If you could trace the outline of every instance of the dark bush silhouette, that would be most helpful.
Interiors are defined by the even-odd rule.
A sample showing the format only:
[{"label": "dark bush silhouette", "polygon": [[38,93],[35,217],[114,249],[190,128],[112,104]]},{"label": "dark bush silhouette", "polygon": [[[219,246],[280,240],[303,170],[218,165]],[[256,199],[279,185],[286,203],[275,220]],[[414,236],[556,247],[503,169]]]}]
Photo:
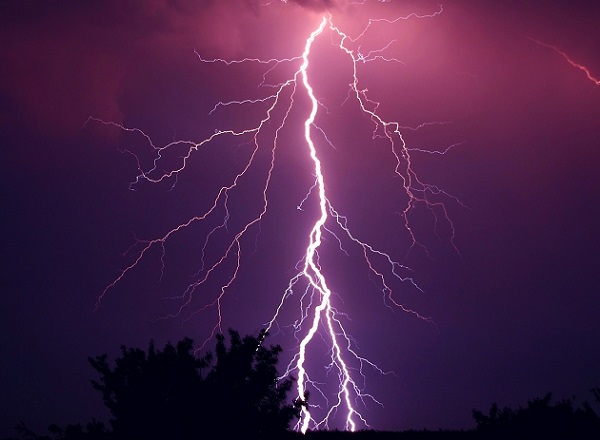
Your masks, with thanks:
[{"label": "dark bush silhouette", "polygon": [[[584,403],[582,408],[575,409],[571,401],[567,399],[551,404],[552,396],[549,392],[546,396],[529,401],[526,407],[520,407],[516,410],[506,407],[500,410],[495,402],[486,416],[481,411],[473,410],[473,417],[476,423],[476,430],[484,439],[531,439],[535,438],[546,439],[600,439],[600,418],[588,402]],[[600,403],[600,388],[594,388],[592,392],[596,400]]]},{"label": "dark bush silhouette", "polygon": [[147,354],[142,350],[122,347],[121,357],[116,360],[115,368],[111,368],[105,355],[89,359],[92,366],[100,375],[100,380],[92,382],[94,387],[101,392],[104,402],[112,414],[111,424],[115,438],[194,438],[210,436],[215,432],[224,435],[240,434],[263,437],[285,433],[292,419],[299,416],[300,404],[286,403],[286,396],[292,385],[292,378],[277,382],[276,365],[281,348],[277,346],[266,347],[262,344],[265,334],[261,333],[258,338],[250,336],[242,337],[235,331],[229,330],[230,344],[227,348],[224,335],[218,335],[215,354],[209,353],[202,358],[197,358],[193,352],[193,341],[187,337],[175,345],[167,344],[163,350],[157,350],[151,342]]}]

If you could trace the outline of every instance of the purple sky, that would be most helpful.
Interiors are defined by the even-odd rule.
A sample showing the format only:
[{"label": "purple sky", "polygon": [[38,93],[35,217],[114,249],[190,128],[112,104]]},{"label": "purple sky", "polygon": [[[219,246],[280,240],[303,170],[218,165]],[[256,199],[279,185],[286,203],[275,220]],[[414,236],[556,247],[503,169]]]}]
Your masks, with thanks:
[{"label": "purple sky", "polygon": [[[439,16],[378,25],[361,42],[364,53],[396,40],[384,54],[402,61],[360,64],[361,85],[380,104],[379,113],[407,128],[437,121],[418,130],[403,129],[408,148],[442,151],[455,144],[445,155],[411,152],[412,164],[421,179],[461,199],[443,198],[455,231],[454,250],[447,224],[418,209],[410,218],[415,235],[429,251],[413,246],[399,213],[407,203],[388,146],[371,138],[372,126],[347,96],[351,64],[333,47],[334,35],[323,35],[317,43],[309,70],[322,106],[316,121],[334,145],[318,142],[331,200],[359,236],[407,266],[423,294],[406,283],[394,283],[394,298],[434,321],[434,325],[383,304],[380,284],[366,269],[357,249],[344,242],[350,256],[343,256],[331,235],[321,257],[338,307],[360,353],[394,375],[367,374],[366,388],[384,407],[369,403],[360,411],[375,429],[470,428],[472,408],[487,409],[493,401],[514,407],[551,390],[557,399],[577,395],[576,404],[590,398],[589,388],[600,385],[599,263],[600,233],[600,87],[546,44],[557,47],[600,78],[600,7],[583,2],[490,2],[448,1]],[[166,249],[164,275],[160,278],[160,252],[156,248],[108,294],[94,313],[96,298],[135,257],[124,253],[138,239],[153,239],[206,210],[220,187],[233,177],[248,157],[247,141],[228,138],[197,152],[174,184],[128,186],[138,173],[135,159],[121,150],[133,150],[147,169],[153,156],[144,138],[85,120],[91,116],[141,129],[159,146],[176,139],[200,141],[218,130],[239,129],[257,122],[264,107],[228,107],[207,115],[217,102],[265,96],[265,88],[257,88],[265,69],[259,65],[204,64],[196,57],[235,59],[297,56],[329,4],[334,21],[354,35],[371,19],[435,13],[437,2],[367,1],[365,5],[312,1],[261,6],[252,1],[129,1],[95,2],[4,1],[0,7],[0,131],[4,154],[0,164],[3,238],[0,337],[0,436],[9,435],[19,419],[40,432],[50,425],[109,418],[89,381],[95,377],[86,357],[107,352],[114,358],[120,345],[146,347],[151,338],[159,345],[188,336],[202,343],[216,322],[215,308],[188,317],[219,290],[230,264],[199,292],[191,309],[175,319],[155,320],[178,309],[177,300],[200,267],[200,250],[214,221],[177,235]],[[254,334],[270,319],[302,253],[315,212],[310,201],[303,212],[296,209],[314,181],[300,130],[307,100],[300,97],[283,134],[271,185],[268,216],[244,238],[241,269],[223,304],[223,327]],[[239,192],[230,199],[232,231],[254,213],[268,157],[267,148]],[[296,346],[291,331],[285,327],[271,337],[285,349],[281,359],[288,360]],[[266,78],[279,82],[290,69],[281,68]],[[222,252],[216,235],[208,258]],[[282,326],[295,320],[292,307],[281,321]],[[174,152],[163,164],[172,167],[181,152]]]}]

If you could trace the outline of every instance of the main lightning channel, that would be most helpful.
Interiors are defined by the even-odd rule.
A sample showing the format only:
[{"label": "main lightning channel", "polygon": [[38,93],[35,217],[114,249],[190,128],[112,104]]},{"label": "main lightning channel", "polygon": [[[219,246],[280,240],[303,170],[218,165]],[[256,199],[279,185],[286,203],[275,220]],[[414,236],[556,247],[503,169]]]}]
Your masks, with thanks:
[{"label": "main lightning channel", "polygon": [[[342,353],[347,353],[360,363],[359,374],[363,376],[362,365],[367,364],[379,372],[385,374],[378,366],[357,355],[331,301],[332,293],[319,263],[318,250],[321,245],[324,231],[330,232],[340,243],[339,237],[325,226],[330,217],[348,238],[362,249],[365,261],[369,269],[380,281],[389,303],[428,322],[432,321],[395,300],[383,274],[374,267],[369,255],[378,255],[384,257],[390,265],[392,274],[403,282],[407,281],[420,290],[411,278],[402,278],[395,270],[402,267],[386,253],[378,250],[356,238],[348,228],[345,218],[336,211],[327,198],[325,183],[320,160],[311,134],[320,104],[309,79],[309,59],[314,41],[327,27],[340,38],[339,49],[349,57],[352,64],[353,80],[350,85],[352,93],[364,114],[370,118],[374,125],[373,138],[378,137],[377,133],[380,129],[389,143],[396,162],[396,174],[402,179],[404,189],[409,201],[403,212],[405,226],[412,238],[413,244],[419,244],[409,225],[407,214],[414,205],[424,203],[432,212],[440,207],[454,235],[454,231],[443,204],[430,202],[427,197],[428,192],[444,192],[434,186],[427,185],[420,181],[411,169],[410,156],[396,122],[387,122],[377,113],[378,103],[369,99],[365,91],[359,88],[357,64],[377,60],[390,60],[372,55],[388,48],[391,42],[382,49],[363,54],[346,48],[345,41],[356,42],[332,23],[331,15],[326,15],[306,41],[299,70],[304,88],[311,104],[310,111],[304,123],[304,137],[313,165],[316,181],[311,191],[317,190],[319,206],[319,215],[310,232],[308,245],[302,261],[302,269],[290,282],[272,319],[267,326],[267,332],[273,326],[286,299],[302,277],[308,281],[307,291],[312,290],[310,304],[302,313],[301,323],[310,322],[310,326],[299,342],[298,352],[289,364],[285,375],[297,372],[297,399],[303,401],[306,397],[308,384],[320,394],[325,395],[319,385],[310,379],[306,366],[308,348],[320,329],[324,329],[325,337],[330,341],[330,368],[336,368],[339,382],[335,401],[321,419],[313,419],[309,405],[302,406],[300,420],[297,427],[303,434],[310,428],[329,428],[330,418],[338,411],[344,410],[345,416],[345,430],[356,431],[358,417],[364,426],[369,427],[367,422],[357,409],[353,399],[368,399],[381,405],[372,395],[363,392],[352,376],[347,362]],[[358,38],[362,37],[374,21],[370,21]],[[313,314],[311,320],[309,314],[311,309]]]},{"label": "main lightning channel", "polygon": [[[328,217],[328,210],[324,179],[321,164],[311,135],[311,131],[318,109],[319,104],[308,78],[309,55],[315,38],[322,33],[328,21],[324,16],[319,26],[310,36],[307,40],[302,57],[303,61],[300,70],[303,84],[311,103],[311,110],[304,124],[304,135],[314,167],[317,184],[320,216],[311,230],[302,273],[308,280],[310,284],[320,295],[320,302],[315,308],[312,323],[305,337],[300,341],[298,360],[296,366],[298,372],[297,387],[299,399],[304,399],[306,392],[305,384],[307,379],[305,367],[307,345],[311,342],[320,326],[323,313],[326,317],[327,331],[332,344],[332,355],[341,372],[341,388],[348,411],[346,419],[346,427],[353,432],[357,428],[352,416],[355,412],[352,404],[348,387],[351,380],[347,365],[341,355],[341,351],[332,322],[331,291],[317,261],[316,253],[322,241],[323,229]],[[303,406],[300,427],[302,433],[306,432],[312,419],[308,406]]]}]

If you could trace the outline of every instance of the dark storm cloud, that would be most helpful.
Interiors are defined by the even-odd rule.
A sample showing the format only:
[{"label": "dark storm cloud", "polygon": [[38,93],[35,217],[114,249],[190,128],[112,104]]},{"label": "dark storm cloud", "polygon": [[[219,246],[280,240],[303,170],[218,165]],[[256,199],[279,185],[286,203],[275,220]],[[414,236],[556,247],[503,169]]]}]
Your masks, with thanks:
[{"label": "dark storm cloud", "polygon": [[[63,3],[51,8],[44,2],[8,2],[0,7],[0,59],[4,72],[0,79],[0,124],[7,126],[23,123],[43,134],[56,136],[76,132],[90,115],[117,122],[123,122],[123,92],[143,81],[143,65],[157,73],[166,68],[188,71],[198,61],[192,51],[230,59],[251,52],[254,57],[267,31],[288,26],[283,24],[292,13],[298,15],[297,7],[267,8],[257,1],[233,0],[225,2],[215,1],[130,0],[95,3]],[[331,0],[296,1],[304,8],[316,10],[331,6]],[[253,31],[257,20],[266,20],[272,26],[265,26],[259,34]],[[287,43],[277,37],[270,44],[270,50],[277,44]]]},{"label": "dark storm cloud", "polygon": [[177,63],[178,47],[189,60],[193,60],[193,49],[212,51],[228,55],[235,53],[243,43],[239,33],[240,25],[250,10],[244,1],[218,2],[168,1],[164,0],[147,1],[132,0],[95,3],[75,3],[53,4],[51,8],[44,2],[6,2],[0,11],[1,31],[0,59],[4,72],[0,79],[0,124],[6,126],[24,123],[43,134],[56,136],[76,132],[90,115],[121,123],[123,115],[121,97],[127,84],[145,62],[154,64],[154,68]]},{"label": "dark storm cloud", "polygon": [[124,74],[123,67],[112,52],[100,47],[92,30],[77,20],[79,13],[71,10],[62,16],[50,11],[39,21],[30,18],[19,17],[9,26],[4,26],[0,34],[3,41],[0,52],[4,73],[0,79],[0,91],[10,104],[13,117],[19,122],[27,123],[45,133],[61,134],[74,129],[84,121],[79,115],[96,111],[119,120],[120,112],[115,98],[119,92]]}]

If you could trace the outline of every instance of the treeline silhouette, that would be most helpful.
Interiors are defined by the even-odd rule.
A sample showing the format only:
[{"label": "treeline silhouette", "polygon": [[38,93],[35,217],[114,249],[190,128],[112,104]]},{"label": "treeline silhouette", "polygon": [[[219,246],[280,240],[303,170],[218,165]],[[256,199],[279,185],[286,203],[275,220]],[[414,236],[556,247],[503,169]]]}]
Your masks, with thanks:
[{"label": "treeline silhouette", "polygon": [[[276,367],[281,346],[264,346],[265,333],[261,332],[258,337],[249,336],[241,337],[237,331],[229,330],[229,345],[224,335],[217,335],[215,351],[200,357],[195,356],[192,339],[184,338],[175,345],[168,343],[161,351],[151,342],[147,351],[121,346],[121,355],[111,367],[106,354],[87,359],[100,378],[92,381],[93,387],[100,392],[104,403],[111,413],[110,425],[94,420],[84,425],[78,424],[62,427],[50,425],[48,434],[37,434],[21,423],[15,428],[19,439],[48,440],[223,439],[299,439],[332,440],[341,439],[360,440],[375,439],[379,440],[540,439],[600,439],[600,417],[587,401],[577,409],[569,399],[552,403],[551,394],[529,401],[525,407],[500,409],[495,402],[486,414],[478,410],[473,410],[475,429],[463,431],[430,430],[397,432],[362,431],[354,433],[334,431],[308,432],[305,437],[290,430],[290,424],[299,418],[301,409],[308,399],[292,401],[287,397],[295,379],[290,378],[279,381]],[[600,405],[600,388],[593,388],[591,393]]]},{"label": "treeline silhouette", "polygon": [[[572,401],[567,399],[551,404],[552,394],[548,393],[542,398],[537,398],[529,401],[526,407],[520,407],[516,410],[506,407],[500,410],[495,402],[486,416],[481,411],[473,410],[473,417],[476,423],[476,430],[486,439],[577,439],[600,439],[600,418],[588,402],[584,402],[582,408],[574,408]],[[595,388],[591,390],[596,402],[600,403],[600,388]]]}]

